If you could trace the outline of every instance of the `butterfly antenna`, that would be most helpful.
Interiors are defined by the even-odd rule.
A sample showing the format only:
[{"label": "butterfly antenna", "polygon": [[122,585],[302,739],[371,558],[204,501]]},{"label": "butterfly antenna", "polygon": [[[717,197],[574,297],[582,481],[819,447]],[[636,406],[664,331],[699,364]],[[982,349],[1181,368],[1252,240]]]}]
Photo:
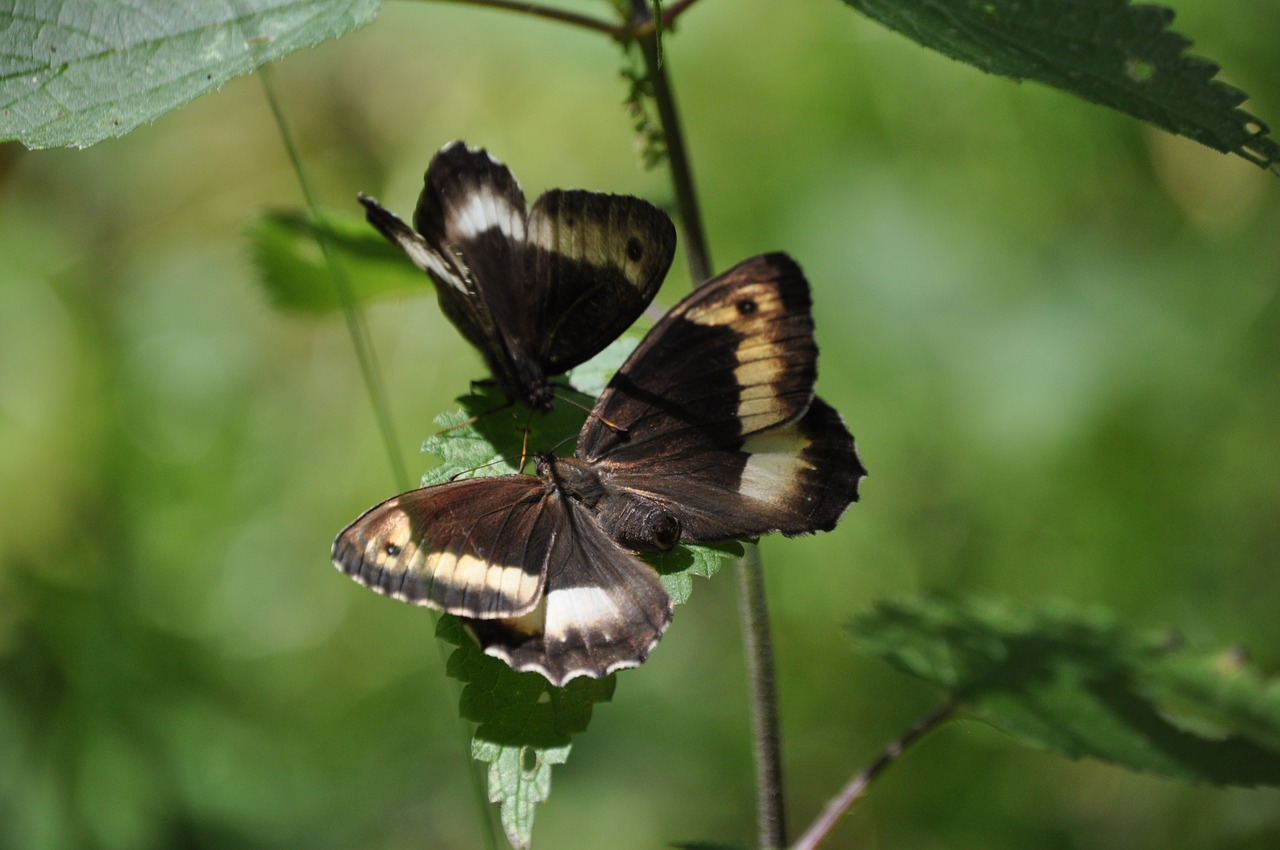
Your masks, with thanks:
[{"label": "butterfly antenna", "polygon": [[514,402],[509,399],[502,403],[475,414],[463,421],[442,429],[437,434],[445,434],[460,428],[475,424],[481,419],[499,412],[513,406]]},{"label": "butterfly antenna", "polygon": [[[459,471],[449,476],[447,482],[452,482],[458,479],[460,476],[473,474],[485,469],[504,463],[509,463],[515,456],[501,456],[485,464],[467,469]],[[524,453],[522,449],[521,463],[516,472],[523,471],[525,460]]]},{"label": "butterfly antenna", "polygon": [[[558,393],[556,393],[555,398],[579,409],[586,413],[589,417],[595,419],[603,424],[611,430],[620,435],[627,435],[627,429],[596,413],[593,408],[590,408],[572,399]],[[574,392],[583,395],[589,395],[573,388],[569,387]]]}]

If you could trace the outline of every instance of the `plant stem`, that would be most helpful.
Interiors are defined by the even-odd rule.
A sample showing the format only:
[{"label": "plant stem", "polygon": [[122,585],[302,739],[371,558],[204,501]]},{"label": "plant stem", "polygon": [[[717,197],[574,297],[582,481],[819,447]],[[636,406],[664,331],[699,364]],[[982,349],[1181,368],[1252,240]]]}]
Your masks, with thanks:
[{"label": "plant stem", "polygon": [[760,847],[772,850],[786,846],[785,798],[782,770],[779,707],[762,564],[758,546],[747,544],[745,556],[736,563],[735,570],[742,635],[750,682],[757,793],[757,822]]},{"label": "plant stem", "polygon": [[825,840],[849,808],[863,795],[870,784],[879,774],[903,754],[907,747],[950,718],[955,710],[955,704],[948,703],[920,720],[897,739],[889,744],[876,760],[851,779],[841,791],[827,806],[801,838],[792,846],[791,850],[814,850]]},{"label": "plant stem", "polygon": [[350,286],[343,270],[334,257],[297,149],[275,94],[270,66],[264,64],[259,72],[262,85],[308,210],[317,225],[317,239],[345,318],[368,394],[371,401],[397,485],[401,491],[410,489],[409,477],[400,451],[385,391],[370,341],[369,333],[362,316],[356,308]]},{"label": "plant stem", "polygon": [[[653,37],[658,26],[651,16],[633,26],[622,26],[589,16],[539,4],[512,0],[434,0],[438,2],[450,2],[512,11],[576,26],[603,33],[622,41]],[[662,12],[662,28],[667,27],[698,0],[679,0]]]},{"label": "plant stem", "polygon": [[649,35],[638,39],[651,83],[666,145],[676,199],[684,234],[684,249],[694,287],[706,281],[711,275],[711,262],[705,239],[701,215],[674,96],[668,80],[664,61],[660,60],[659,50],[648,4],[643,0],[633,0],[634,25],[638,33],[647,23]]},{"label": "plant stem", "polygon": [[435,0],[439,2],[464,3],[468,5],[488,7],[523,13],[589,29],[606,34],[614,38],[621,38],[625,33],[624,28],[610,22],[588,16],[538,4],[511,0]]},{"label": "plant stem", "polygon": [[[744,653],[748,669],[752,706],[753,744],[756,774],[758,841],[761,848],[780,848],[786,846],[785,801],[781,754],[781,740],[778,701],[762,563],[758,547],[750,546],[735,567]],[[645,0],[632,0],[634,32],[649,31],[649,35],[638,39],[647,68],[664,133],[679,213],[685,236],[685,252],[695,288],[710,277],[712,267],[675,100],[667,78],[665,63],[661,61],[649,5]]]},{"label": "plant stem", "polygon": [[[357,356],[366,388],[371,400],[398,487],[402,491],[410,489],[411,485],[395,434],[385,391],[373,352],[368,330],[357,307],[345,274],[332,252],[325,229],[318,225],[316,232],[319,245],[344,314]],[[298,151],[275,93],[270,64],[258,69],[263,89],[310,215],[319,225],[322,221]],[[483,778],[471,756],[471,732],[464,721],[460,727],[463,732],[464,764],[468,774],[486,848],[496,850],[498,846]],[[446,651],[441,641],[433,641],[440,653],[442,669],[447,661]],[[451,678],[454,702],[460,698],[460,684]]]}]

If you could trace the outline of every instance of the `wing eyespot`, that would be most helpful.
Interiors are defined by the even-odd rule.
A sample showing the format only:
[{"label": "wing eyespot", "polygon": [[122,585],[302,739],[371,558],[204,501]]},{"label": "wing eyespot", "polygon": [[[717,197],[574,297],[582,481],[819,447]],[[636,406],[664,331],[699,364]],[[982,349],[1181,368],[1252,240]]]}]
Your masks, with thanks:
[{"label": "wing eyespot", "polygon": [[383,549],[384,553],[389,557],[393,558],[397,558],[403,553],[403,547],[402,545],[389,541],[384,544]]},{"label": "wing eyespot", "polygon": [[644,248],[643,244],[639,238],[633,236],[628,239],[626,246],[626,252],[628,259],[632,262],[638,262],[644,257]]},{"label": "wing eyespot", "polygon": [[759,308],[755,300],[750,298],[743,298],[736,303],[736,307],[739,313],[744,316],[751,315],[757,312]]}]

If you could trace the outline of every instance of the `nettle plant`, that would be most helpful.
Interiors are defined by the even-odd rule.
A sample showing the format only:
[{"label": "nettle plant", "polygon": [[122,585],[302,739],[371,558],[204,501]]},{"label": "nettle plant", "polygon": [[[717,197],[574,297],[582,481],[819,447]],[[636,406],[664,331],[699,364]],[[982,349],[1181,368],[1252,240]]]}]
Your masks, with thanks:
[{"label": "nettle plant", "polygon": [[[955,718],[981,719],[1022,744],[1074,758],[1086,756],[1175,779],[1241,786],[1280,785],[1280,692],[1238,658],[1134,632],[1117,617],[1058,604],[1032,608],[973,598],[929,598],[873,604],[846,626],[854,647],[937,686],[941,703],[849,781],[798,839],[788,836],[784,815],[779,723],[760,556],[750,541],[646,547],[665,594],[678,605],[690,596],[694,576],[711,577],[726,561],[735,564],[753,706],[759,847],[818,847],[882,771],[919,737]],[[260,67],[268,98],[277,105],[265,64],[372,22],[377,0],[286,4],[247,0],[233,6],[156,2],[103,15],[99,3],[48,3],[34,10],[0,12],[0,37],[5,45],[3,136],[31,147],[85,146],[125,133],[238,76]],[[1041,82],[1276,172],[1280,149],[1262,122],[1239,108],[1245,93],[1216,80],[1217,65],[1187,54],[1190,41],[1169,29],[1174,14],[1166,8],[1114,0],[844,0],[849,6],[926,47],[1003,77]],[[609,665],[572,669],[573,677],[512,669],[513,650],[486,654],[456,615],[439,616],[437,636],[451,647],[446,672],[460,683],[460,715],[468,725],[472,757],[486,767],[484,795],[499,806],[506,837],[514,847],[531,847],[535,812],[550,794],[553,766],[565,763],[575,738],[587,730],[595,704],[614,698],[618,675]],[[422,291],[425,277],[355,211],[320,214],[310,197],[303,171],[278,108],[276,114],[308,205],[304,212],[262,214],[251,231],[260,274],[280,310],[344,313],[385,435],[389,416],[359,308],[386,292]],[[681,242],[693,281],[707,281],[718,268],[710,258],[662,45],[677,20],[696,9],[697,2],[602,1],[600,17],[522,2],[471,0],[472,5],[502,8],[594,31],[620,45],[630,108],[646,165],[670,171]],[[440,459],[420,485],[441,484],[465,475],[514,475],[534,452],[551,452],[580,431],[589,405],[636,343],[624,338],[568,372],[566,382],[588,399],[579,406],[531,397],[539,411],[492,413],[512,403],[512,393],[491,386],[460,398],[462,410],[441,415],[424,449]],[[497,846],[486,805],[477,799],[477,813],[487,845]],[[403,462],[387,440],[400,491],[409,489]],[[411,528],[390,550],[397,554],[423,530]],[[595,430],[607,433],[610,408],[602,407]],[[376,585],[386,577],[365,573],[365,583]]]}]

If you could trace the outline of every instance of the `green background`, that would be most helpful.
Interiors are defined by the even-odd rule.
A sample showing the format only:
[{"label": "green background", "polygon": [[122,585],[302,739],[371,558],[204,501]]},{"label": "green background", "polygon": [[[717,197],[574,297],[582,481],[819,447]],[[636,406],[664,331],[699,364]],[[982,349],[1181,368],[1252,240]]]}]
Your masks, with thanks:
[{"label": "green background", "polygon": [[[1280,668],[1280,186],[1258,169],[1037,85],[1016,85],[930,54],[834,1],[699,3],[665,43],[718,269],[759,251],[786,249],[804,265],[815,292],[822,394],[845,415],[871,471],[862,501],[826,536],[763,542],[777,648],[793,835],[879,749],[937,703],[934,692],[850,651],[841,626],[871,600],[944,589],[1029,601],[1062,598],[1115,610],[1141,628],[1174,628],[1198,646],[1243,645],[1263,671]],[[342,320],[276,314],[257,285],[243,228],[258,211],[302,203],[258,78],[250,75],[124,138],[78,152],[0,148],[0,847],[470,848],[480,846],[454,704],[428,614],[361,590],[328,566],[333,534],[396,488]],[[358,189],[408,214],[430,155],[452,137],[483,145],[511,166],[530,196],[556,186],[634,193],[671,205],[667,175],[638,168],[615,46],[600,36],[510,14],[437,4],[391,4],[371,27],[276,65],[273,78],[322,206],[353,212]],[[749,842],[755,833],[747,706],[731,575],[701,581],[648,664],[620,675],[614,702],[599,706],[537,817],[535,847],[652,847],[699,838]],[[924,741],[880,781],[828,846],[883,848],[1274,848],[1280,840],[1280,793],[1195,787],[1025,750],[977,723],[954,723]],[[415,450],[482,366],[426,295],[381,301],[367,312],[403,452],[414,476],[430,463]],[[1185,0],[1175,25],[1249,94],[1254,113],[1280,126],[1275,2]],[[690,287],[681,254],[660,299],[671,304]],[[568,7],[605,14],[607,4],[581,1]]]}]

